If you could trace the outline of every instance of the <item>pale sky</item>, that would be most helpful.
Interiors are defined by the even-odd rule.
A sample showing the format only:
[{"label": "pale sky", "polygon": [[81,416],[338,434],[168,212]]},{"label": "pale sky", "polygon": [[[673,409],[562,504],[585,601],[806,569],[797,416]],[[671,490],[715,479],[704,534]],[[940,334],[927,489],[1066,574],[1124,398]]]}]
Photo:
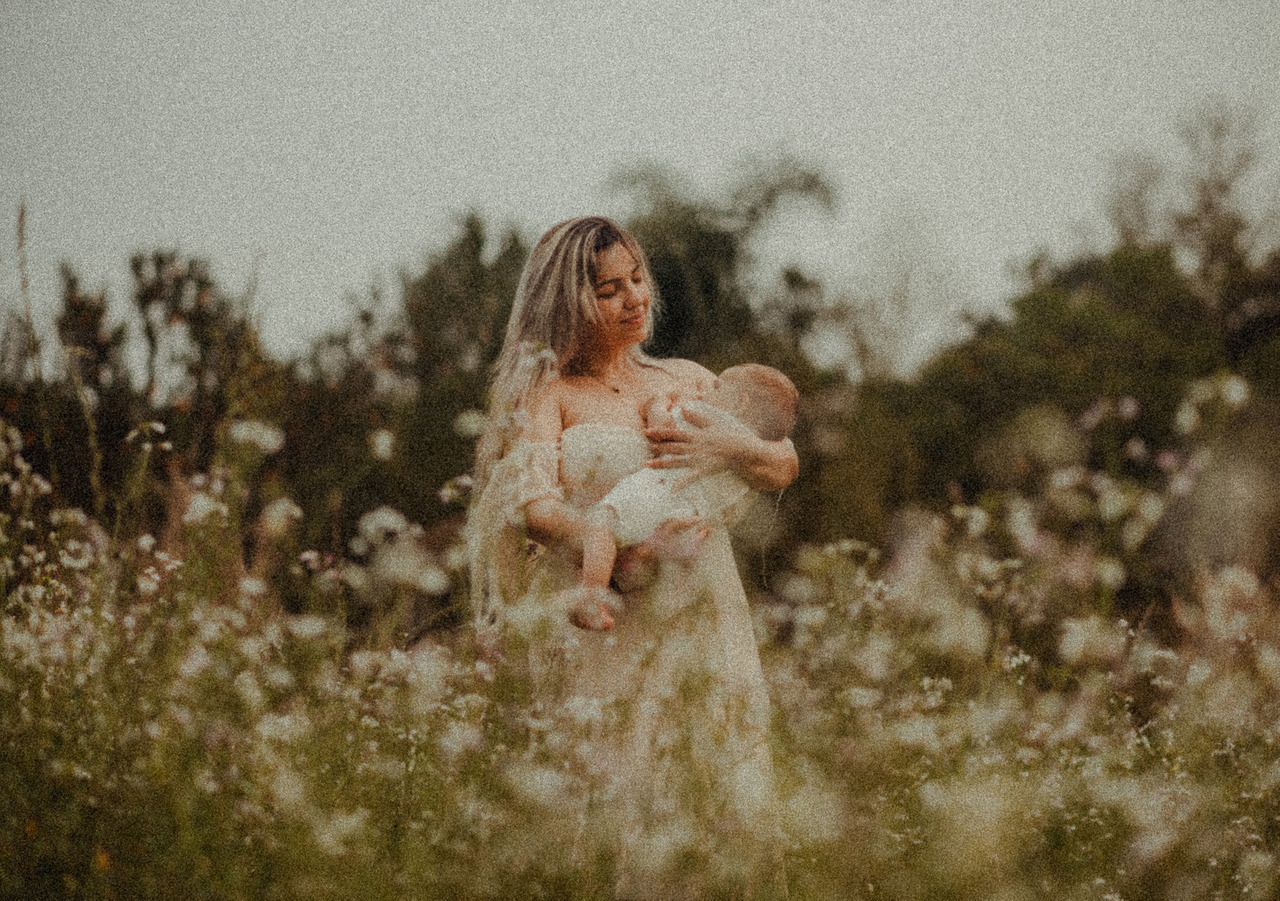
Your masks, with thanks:
[{"label": "pale sky", "polygon": [[257,275],[255,312],[270,348],[288,355],[350,315],[346,296],[386,286],[452,236],[458,216],[474,207],[496,228],[516,224],[530,240],[560,218],[590,212],[626,215],[626,198],[608,189],[608,177],[644,161],[669,165],[698,195],[714,197],[751,160],[787,153],[827,173],[840,195],[834,216],[795,211],[783,217],[759,250],[767,261],[802,263],[839,290],[880,293],[908,263],[918,270],[910,326],[917,349],[960,336],[958,309],[997,310],[1017,289],[1010,270],[1044,247],[1060,256],[1109,240],[1102,206],[1115,160],[1138,151],[1171,158],[1177,128],[1196,108],[1222,101],[1254,112],[1270,155],[1258,182],[1259,204],[1276,206],[1280,139],[1280,4],[1273,0],[1133,0],[693,2],[460,2],[456,0],[259,0],[197,4],[150,0],[0,0],[0,305],[18,309],[15,228],[20,197],[28,204],[28,255],[36,317],[46,320],[57,301],[57,263],[70,261],[90,287],[106,286],[116,318],[128,314],[129,254],[167,246],[211,261],[218,283],[235,295]]}]

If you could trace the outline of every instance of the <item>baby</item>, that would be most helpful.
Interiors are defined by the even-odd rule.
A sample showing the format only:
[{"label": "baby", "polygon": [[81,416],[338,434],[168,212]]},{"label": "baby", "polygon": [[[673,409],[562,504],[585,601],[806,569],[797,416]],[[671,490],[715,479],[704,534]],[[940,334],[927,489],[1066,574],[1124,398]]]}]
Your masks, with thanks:
[{"label": "baby", "polygon": [[[622,479],[601,501],[588,510],[584,520],[582,569],[579,585],[565,593],[562,602],[567,606],[572,623],[584,629],[601,630],[611,629],[618,598],[609,585],[618,549],[638,545],[651,538],[663,523],[673,520],[727,522],[737,504],[750,492],[748,486],[734,472],[726,471],[704,475],[687,468],[644,468]],[[661,428],[682,425],[684,409],[696,410],[702,402],[731,415],[762,439],[774,441],[786,438],[795,425],[799,395],[790,380],[778,370],[758,364],[743,364],[726,369],[699,399],[676,396],[651,399],[642,410],[647,428]]]}]

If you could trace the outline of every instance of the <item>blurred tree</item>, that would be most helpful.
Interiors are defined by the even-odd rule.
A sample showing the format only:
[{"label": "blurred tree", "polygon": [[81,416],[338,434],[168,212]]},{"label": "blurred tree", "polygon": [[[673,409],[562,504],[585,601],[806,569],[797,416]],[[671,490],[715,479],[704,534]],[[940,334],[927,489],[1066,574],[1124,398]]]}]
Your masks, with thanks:
[{"label": "blurred tree", "polygon": [[[695,193],[664,170],[649,167],[615,178],[616,185],[636,198],[639,212],[628,222],[648,255],[662,301],[662,313],[650,349],[657,357],[676,356],[697,360],[717,369],[741,359],[742,345],[761,329],[747,280],[752,240],[787,198],[803,200],[829,211],[833,204],[833,192],[826,180],[819,174],[786,159],[746,172],[721,200],[697,200]],[[791,270],[791,300],[804,296],[797,271]],[[795,339],[800,318],[790,322]]]},{"label": "blurred tree", "polygon": [[[1027,289],[1011,303],[1009,316],[975,320],[971,337],[937,353],[910,380],[872,379],[860,384],[855,403],[861,415],[849,418],[849,447],[885,449],[886,419],[904,429],[902,457],[914,479],[867,471],[861,491],[873,496],[853,505],[865,511],[892,510],[903,503],[921,502],[936,509],[1010,492],[1038,494],[1054,470],[1072,463],[1154,487],[1164,479],[1155,460],[1160,449],[1180,449],[1186,441],[1173,424],[1189,384],[1231,368],[1254,384],[1257,413],[1225,440],[1241,445],[1264,431],[1256,419],[1271,416],[1280,385],[1280,247],[1262,253],[1258,229],[1241,206],[1241,186],[1257,153],[1229,118],[1212,115],[1186,134],[1194,161],[1181,206],[1161,210],[1156,201],[1161,174],[1147,162],[1134,165],[1125,176],[1109,209],[1119,237],[1114,248],[1054,264],[1042,256],[1027,267]],[[1169,562],[1161,576],[1136,559],[1127,601],[1140,613],[1153,598],[1167,601],[1168,590],[1159,582],[1186,562]],[[1124,399],[1125,416],[1096,417],[1098,401]],[[1273,458],[1259,445],[1250,452],[1255,462]],[[1280,466],[1268,464],[1272,481],[1280,477]],[[1251,544],[1243,537],[1222,547]]]},{"label": "blurred tree", "polygon": [[396,460],[395,479],[417,500],[412,509],[418,520],[428,525],[457,510],[442,506],[436,497],[443,483],[471,470],[480,417],[487,406],[487,386],[490,369],[500,350],[520,275],[530,248],[514,229],[508,229],[494,242],[477,214],[471,213],[461,221],[457,237],[440,253],[432,257],[419,275],[402,275],[402,295],[406,332],[402,346],[390,357],[396,371],[413,379],[421,389],[398,423],[397,433],[405,452]]},{"label": "blurred tree", "polygon": [[[109,329],[106,319],[107,308],[105,292],[87,293],[81,290],[79,280],[70,267],[63,265],[61,272],[63,285],[61,310],[55,321],[69,383],[65,381],[54,394],[62,406],[77,410],[81,416],[58,417],[60,489],[68,502],[94,512],[100,519],[116,509],[110,500],[119,496],[128,469],[123,444],[141,409],[121,357],[127,332],[124,323]],[[68,432],[80,428],[79,442]]]},{"label": "blurred tree", "polygon": [[56,319],[56,328],[61,345],[67,352],[66,364],[80,384],[100,394],[116,386],[128,385],[128,378],[121,359],[126,335],[126,326],[122,324],[109,329],[106,322],[106,292],[86,293],[81,290],[78,276],[65,264],[61,271],[63,285],[61,310]]},{"label": "blurred tree", "polygon": [[133,300],[142,321],[147,346],[145,399],[153,411],[163,411],[175,448],[188,472],[206,471],[216,458],[222,434],[232,418],[274,417],[281,398],[273,387],[279,366],[269,360],[245,311],[246,302],[232,300],[216,286],[205,263],[197,259],[181,261],[176,253],[161,250],[150,255],[138,254],[130,260],[134,283]]}]

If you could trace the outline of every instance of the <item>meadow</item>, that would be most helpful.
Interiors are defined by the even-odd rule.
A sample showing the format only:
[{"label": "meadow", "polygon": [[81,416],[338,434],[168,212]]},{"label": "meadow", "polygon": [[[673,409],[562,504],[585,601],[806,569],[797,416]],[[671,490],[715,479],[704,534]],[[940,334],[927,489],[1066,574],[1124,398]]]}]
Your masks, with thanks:
[{"label": "meadow", "polygon": [[[0,894],[7,898],[423,898],[610,897],[611,852],[581,836],[565,799],[575,774],[547,762],[585,736],[598,710],[548,718],[475,651],[466,626],[435,630],[407,644],[395,634],[397,611],[424,598],[464,597],[459,547],[424,543],[421,529],[387,506],[364,514],[353,554],[334,558],[296,544],[298,507],[282,498],[248,518],[245,487],[281,435],[263,422],[228,431],[231,463],[192,480],[179,527],[168,537],[111,535],[83,511],[54,505],[50,485],[24,460],[21,435],[6,427],[0,447],[0,551],[5,609],[0,646]],[[1180,899],[1271,897],[1276,890],[1280,770],[1280,620],[1273,586],[1236,564],[1198,573],[1192,593],[1171,600],[1177,629],[1158,629],[1108,612],[1127,571],[1100,535],[1139,549],[1212,461],[1209,425],[1248,405],[1248,385],[1234,376],[1196,382],[1181,406],[1187,443],[1155,487],[1074,465],[1046,474],[1042,491],[910,518],[901,540],[884,554],[855,539],[800,547],[786,567],[753,584],[756,627],[774,704],[773,749],[786,842],[785,881],[789,898]],[[632,864],[656,879],[676,870],[706,898],[727,896],[722,872],[696,827],[649,835]],[[270,578],[243,565],[242,549],[250,543],[307,587],[310,613],[288,613]],[[372,627],[352,632],[342,611],[374,596],[382,616]],[[158,451],[160,426],[129,436],[137,459]],[[1081,526],[1068,534],[1045,526],[1066,517]],[[690,825],[708,798],[688,797]],[[1072,426],[1086,443],[1099,423]]]},{"label": "meadow", "polygon": [[[743,518],[735,541],[770,691],[772,748],[783,853],[772,882],[744,888],[730,837],[717,830],[718,796],[693,774],[622,862],[576,807],[595,734],[622,712],[606,703],[541,707],[526,679],[474,639],[459,535],[488,383],[529,245],[514,229],[495,237],[474,213],[419,272],[402,272],[398,307],[371,292],[348,325],[285,362],[264,350],[247,300],[222,293],[206,263],[166,249],[132,258],[133,291],[123,316],[66,267],[53,344],[34,328],[19,209],[17,265],[25,317],[9,309],[0,330],[0,898],[611,898],[619,871],[691,896],[814,899],[1182,899],[1274,897],[1280,890],[1280,582],[1280,241],[1247,211],[1256,146],[1241,141],[1229,116],[1213,116],[1188,133],[1192,164],[1171,193],[1141,167],[1116,187],[1113,246],[1028,261],[1023,292],[908,373],[894,355],[910,305],[911,264],[885,297],[861,297],[792,267],[767,276],[753,270],[753,242],[783,200],[830,211],[834,194],[822,175],[784,160],[711,199],[642,172],[633,229],[646,249],[665,308],[649,350],[720,368],[752,359],[787,371],[800,390],[799,479]],[[691,657],[677,693],[695,707],[711,681]],[[692,728],[666,742],[674,756],[701,734]],[[815,361],[814,347],[844,347],[840,359]]]}]

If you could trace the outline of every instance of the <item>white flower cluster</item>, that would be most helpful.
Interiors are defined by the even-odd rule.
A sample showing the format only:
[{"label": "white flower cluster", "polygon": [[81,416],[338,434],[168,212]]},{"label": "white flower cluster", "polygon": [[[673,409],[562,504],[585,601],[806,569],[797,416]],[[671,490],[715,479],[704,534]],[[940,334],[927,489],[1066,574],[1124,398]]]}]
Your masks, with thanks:
[{"label": "white flower cluster", "polygon": [[254,447],[266,455],[276,454],[284,445],[284,433],[278,426],[256,420],[238,420],[230,425],[229,436],[233,442]]}]

